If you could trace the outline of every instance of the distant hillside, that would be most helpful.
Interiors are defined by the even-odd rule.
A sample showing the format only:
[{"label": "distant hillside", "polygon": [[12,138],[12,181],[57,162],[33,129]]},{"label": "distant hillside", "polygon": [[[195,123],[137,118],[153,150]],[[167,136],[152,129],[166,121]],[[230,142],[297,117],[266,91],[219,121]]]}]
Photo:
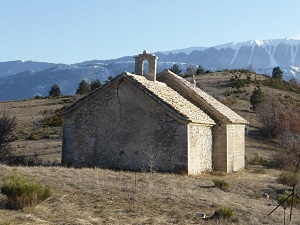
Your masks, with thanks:
[{"label": "distant hillside", "polygon": [[31,71],[40,71],[53,67],[63,66],[63,64],[58,64],[43,62],[27,61],[21,60],[17,60],[19,61],[12,61],[4,62],[0,62],[0,78],[5,76],[12,75],[16,74],[21,72],[30,70]]},{"label": "distant hillside", "polygon": [[[59,86],[63,95],[74,95],[79,84],[83,80],[90,82],[97,79],[103,84],[107,81],[109,76],[115,76],[125,71],[134,72],[134,61],[114,62],[110,64],[105,64],[98,61],[91,61],[77,64],[52,67],[41,71],[28,70],[12,75],[7,75],[0,78],[0,101],[28,99],[38,96],[47,96],[49,91],[54,83]],[[158,73],[164,69],[172,67],[173,63],[158,63]],[[186,69],[186,65],[180,64],[181,67]]]},{"label": "distant hillside", "polygon": [[[170,51],[154,53],[158,56],[158,62],[157,73],[177,63],[184,72],[188,66],[196,67],[201,64],[205,70],[218,71],[228,69],[250,69],[262,74],[271,74],[274,67],[279,65],[284,72],[283,77],[287,81],[295,77],[300,83],[300,40],[288,39],[276,39],[261,41],[256,40],[238,43],[231,43],[210,47],[195,47]],[[4,62],[0,63],[0,101],[23,99],[32,98],[37,95],[46,96],[52,85],[55,83],[60,87],[63,94],[74,94],[79,83],[83,78],[88,82],[98,78],[103,84],[109,76],[115,76],[125,71],[131,72],[134,71],[134,56],[125,56],[117,59],[105,60],[93,60],[70,65],[47,63],[28,61],[20,61]],[[147,64],[144,69],[147,71]]]}]

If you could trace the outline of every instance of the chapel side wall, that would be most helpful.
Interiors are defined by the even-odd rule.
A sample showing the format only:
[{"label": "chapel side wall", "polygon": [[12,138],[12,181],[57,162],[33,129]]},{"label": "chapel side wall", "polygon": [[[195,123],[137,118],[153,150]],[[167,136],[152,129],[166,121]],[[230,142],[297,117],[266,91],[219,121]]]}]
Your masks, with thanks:
[{"label": "chapel side wall", "polygon": [[227,159],[227,128],[225,124],[216,124],[213,128],[213,147],[212,158],[213,168],[214,170],[228,172]]},{"label": "chapel side wall", "polygon": [[212,169],[212,132],[211,127],[197,124],[189,124],[188,127],[188,144],[189,148],[188,153],[188,174],[192,175],[196,175],[199,174],[204,171],[211,171]]},{"label": "chapel side wall", "polygon": [[234,172],[239,170],[244,169],[245,165],[245,125],[233,124],[229,125],[227,125],[227,140],[228,144],[227,145],[228,149],[227,164],[227,171],[230,172]]},{"label": "chapel side wall", "polygon": [[102,92],[85,103],[83,107],[74,112],[74,121],[76,125],[76,129],[74,129],[74,155],[73,157],[75,166],[98,166],[108,168],[139,170],[148,169],[153,160],[155,169],[162,171],[172,171],[176,165],[187,165],[187,126],[179,122],[172,117],[155,101],[128,81],[124,80],[118,86]]},{"label": "chapel side wall", "polygon": [[72,165],[73,161],[74,147],[74,131],[75,127],[74,120],[70,117],[65,117],[64,119],[63,134],[62,153],[62,157],[61,161],[63,165],[67,165],[68,166]]}]

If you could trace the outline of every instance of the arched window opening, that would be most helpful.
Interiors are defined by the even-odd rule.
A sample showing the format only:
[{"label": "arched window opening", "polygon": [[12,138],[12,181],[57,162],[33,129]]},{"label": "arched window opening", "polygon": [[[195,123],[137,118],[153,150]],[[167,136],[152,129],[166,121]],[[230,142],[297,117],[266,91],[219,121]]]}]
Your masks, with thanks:
[{"label": "arched window opening", "polygon": [[149,63],[147,59],[146,58],[143,62],[143,74],[141,75],[148,76],[149,72]]},{"label": "arched window opening", "polygon": [[143,53],[138,55],[139,56],[135,56],[135,72],[136,74],[145,76],[148,80],[155,81],[156,81],[156,74],[157,58],[155,55],[147,53],[145,50]]}]

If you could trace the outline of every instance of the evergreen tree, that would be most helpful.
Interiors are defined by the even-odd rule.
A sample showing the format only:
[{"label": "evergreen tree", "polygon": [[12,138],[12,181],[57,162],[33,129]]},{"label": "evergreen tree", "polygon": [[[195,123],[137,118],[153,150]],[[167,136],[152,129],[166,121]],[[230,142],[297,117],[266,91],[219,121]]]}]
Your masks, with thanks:
[{"label": "evergreen tree", "polygon": [[181,75],[182,70],[181,70],[177,64],[174,64],[169,70],[174,73],[178,75]]},{"label": "evergreen tree", "polygon": [[91,91],[95,90],[97,88],[101,87],[102,85],[99,79],[95,79],[97,80],[91,82],[90,87]]},{"label": "evergreen tree", "polygon": [[57,98],[61,96],[61,92],[59,87],[57,86],[59,85],[54,84],[51,88],[49,92],[49,96],[52,97]]},{"label": "evergreen tree", "polygon": [[264,99],[264,94],[259,86],[257,89],[256,87],[250,96],[250,102],[252,106],[253,110],[255,110],[257,105],[260,103],[262,103]]},{"label": "evergreen tree", "polygon": [[279,66],[274,68],[273,67],[272,76],[273,78],[277,79],[282,80],[283,75],[283,71],[281,70]]},{"label": "evergreen tree", "polygon": [[196,73],[198,75],[205,74],[205,72],[202,66],[200,64],[197,68]]},{"label": "evergreen tree", "polygon": [[76,89],[76,94],[82,95],[88,93],[89,91],[89,86],[85,80],[82,80],[79,84],[77,90]]}]

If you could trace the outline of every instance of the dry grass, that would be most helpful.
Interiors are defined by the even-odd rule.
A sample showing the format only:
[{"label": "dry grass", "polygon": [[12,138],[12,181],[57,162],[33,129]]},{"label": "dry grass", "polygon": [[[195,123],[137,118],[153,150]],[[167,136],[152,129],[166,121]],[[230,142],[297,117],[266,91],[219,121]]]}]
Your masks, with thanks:
[{"label": "dry grass", "polygon": [[[14,173],[22,173],[33,177],[51,188],[52,194],[50,198],[31,211],[17,211],[5,209],[3,204],[4,196],[0,194],[0,224],[6,221],[10,221],[14,224],[32,224],[36,225],[47,224],[209,224],[215,224],[216,220],[202,219],[195,214],[203,211],[208,217],[213,215],[214,211],[220,207],[225,206],[233,209],[233,224],[282,224],[283,218],[283,208],[279,209],[268,218],[267,214],[278,204],[274,197],[277,189],[283,188],[276,181],[278,171],[268,170],[266,174],[256,174],[246,171],[222,176],[230,185],[229,191],[224,192],[214,187],[213,180],[217,177],[206,174],[195,177],[156,173],[151,180],[149,174],[97,169],[80,169],[53,167],[10,167],[0,164],[0,181],[7,175]],[[246,195],[255,188],[266,191],[270,194],[270,199],[261,198],[257,199]],[[295,209],[293,221],[300,221],[299,209]]]},{"label": "dry grass", "polygon": [[[54,114],[56,109],[69,105],[73,98],[67,97],[69,98],[51,99],[40,99],[21,101],[0,102],[0,110],[4,110],[8,111],[10,115],[16,116],[18,125],[13,133],[13,137],[17,139],[11,144],[14,154],[21,155],[28,157],[37,156],[43,160],[52,162],[56,162],[60,161],[62,140],[62,127],[44,127],[42,122],[45,118]],[[38,140],[26,140],[32,134],[38,135]]]}]

